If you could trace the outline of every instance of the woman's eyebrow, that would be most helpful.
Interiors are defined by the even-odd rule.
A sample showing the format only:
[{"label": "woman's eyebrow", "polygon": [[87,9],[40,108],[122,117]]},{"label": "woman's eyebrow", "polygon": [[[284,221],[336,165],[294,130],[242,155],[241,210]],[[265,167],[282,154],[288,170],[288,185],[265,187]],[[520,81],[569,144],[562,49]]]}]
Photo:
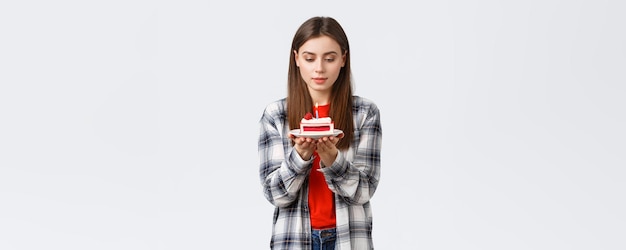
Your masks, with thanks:
[{"label": "woman's eyebrow", "polygon": [[[335,54],[339,54],[335,51],[330,51],[323,54],[324,55]],[[301,53],[306,54],[316,55],[315,53],[307,51],[304,51]]]}]

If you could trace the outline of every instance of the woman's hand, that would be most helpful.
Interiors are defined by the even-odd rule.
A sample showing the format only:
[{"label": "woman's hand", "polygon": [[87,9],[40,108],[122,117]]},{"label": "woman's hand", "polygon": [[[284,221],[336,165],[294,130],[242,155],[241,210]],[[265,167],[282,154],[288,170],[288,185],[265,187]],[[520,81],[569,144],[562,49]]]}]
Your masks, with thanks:
[{"label": "woman's hand", "polygon": [[292,135],[290,135],[290,136],[294,142],[294,147],[302,159],[307,161],[311,158],[313,154],[316,149],[316,142],[314,139],[303,137],[296,137]]},{"label": "woman's hand", "polygon": [[335,160],[338,154],[338,150],[336,146],[337,142],[343,137],[342,133],[339,137],[332,136],[319,138],[316,143],[317,147],[317,151],[321,161],[322,166],[330,166]]}]

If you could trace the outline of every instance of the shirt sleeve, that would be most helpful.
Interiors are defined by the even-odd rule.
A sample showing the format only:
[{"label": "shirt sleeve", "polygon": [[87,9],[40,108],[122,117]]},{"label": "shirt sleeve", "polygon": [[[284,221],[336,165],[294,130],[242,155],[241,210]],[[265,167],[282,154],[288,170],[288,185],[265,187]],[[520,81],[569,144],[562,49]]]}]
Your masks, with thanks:
[{"label": "shirt sleeve", "polygon": [[[340,151],[334,163],[330,166],[320,169],[324,174],[330,189],[341,197],[347,204],[363,204],[369,201],[375,192],[379,181],[380,173],[380,157],[382,138],[382,132],[379,111],[375,104],[371,103],[364,110],[360,110],[355,116],[357,126],[355,133],[356,138],[351,148],[346,151]],[[349,161],[346,155],[351,149],[354,154],[353,160]]]},{"label": "shirt sleeve", "polygon": [[290,143],[290,138],[284,138],[285,134],[281,133],[285,120],[278,110],[268,107],[265,110],[260,121],[260,132],[258,144],[258,150],[260,161],[259,171],[261,182],[266,199],[272,204],[279,207],[285,207],[290,205],[298,198],[300,189],[305,181],[307,176],[310,171],[313,160],[305,161],[299,155],[291,146],[286,144]]}]

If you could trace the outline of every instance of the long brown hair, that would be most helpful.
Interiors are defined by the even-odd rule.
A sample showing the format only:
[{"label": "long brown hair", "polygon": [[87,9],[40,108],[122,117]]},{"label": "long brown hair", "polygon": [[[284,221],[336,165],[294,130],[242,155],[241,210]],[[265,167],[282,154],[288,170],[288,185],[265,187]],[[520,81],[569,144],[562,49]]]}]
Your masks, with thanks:
[{"label": "long brown hair", "polygon": [[290,129],[297,129],[302,118],[307,112],[311,112],[313,107],[312,100],[306,84],[300,74],[299,69],[296,65],[294,51],[298,51],[303,44],[310,39],[322,36],[327,36],[335,40],[340,46],[345,57],[345,64],[341,69],[338,77],[331,90],[329,115],[334,120],[335,128],[340,129],[344,132],[344,137],[338,142],[337,147],[340,149],[348,149],[353,138],[353,132],[354,126],[353,122],[352,109],[353,100],[351,75],[349,45],[347,37],[341,25],[334,19],[330,17],[313,17],[304,22],[295,33],[290,51],[288,78],[287,113],[287,117]]}]

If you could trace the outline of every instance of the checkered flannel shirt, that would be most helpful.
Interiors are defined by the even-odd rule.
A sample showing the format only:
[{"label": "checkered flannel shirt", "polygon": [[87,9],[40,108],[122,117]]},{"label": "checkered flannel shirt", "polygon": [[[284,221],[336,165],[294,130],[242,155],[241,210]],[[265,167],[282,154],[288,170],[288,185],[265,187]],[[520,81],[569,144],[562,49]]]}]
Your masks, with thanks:
[{"label": "checkered flannel shirt", "polygon": [[[358,96],[353,97],[354,138],[349,149],[340,151],[333,164],[321,169],[329,187],[335,195],[337,240],[336,248],[340,250],[353,249],[364,250],[373,249],[372,234],[372,215],[370,201],[378,185],[380,174],[380,155],[382,139],[382,132],[378,107],[372,101]],[[258,151],[260,159],[259,173],[262,186],[266,199],[275,206],[270,244],[271,249],[311,249],[311,230],[308,206],[308,177],[312,167],[313,158],[308,161],[302,159],[291,145],[288,136],[289,128],[286,116],[286,99],[282,99],[269,104],[265,109],[260,121],[260,133],[258,143]]]}]

